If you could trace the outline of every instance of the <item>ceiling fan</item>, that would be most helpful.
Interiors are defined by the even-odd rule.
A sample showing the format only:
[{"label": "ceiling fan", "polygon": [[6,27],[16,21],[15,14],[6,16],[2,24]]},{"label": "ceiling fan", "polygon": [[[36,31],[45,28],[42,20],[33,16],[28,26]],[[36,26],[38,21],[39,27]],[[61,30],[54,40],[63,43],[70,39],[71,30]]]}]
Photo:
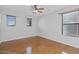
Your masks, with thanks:
[{"label": "ceiling fan", "polygon": [[44,8],[37,5],[33,5],[33,10],[34,8],[33,13],[40,13],[40,14],[44,12]]}]

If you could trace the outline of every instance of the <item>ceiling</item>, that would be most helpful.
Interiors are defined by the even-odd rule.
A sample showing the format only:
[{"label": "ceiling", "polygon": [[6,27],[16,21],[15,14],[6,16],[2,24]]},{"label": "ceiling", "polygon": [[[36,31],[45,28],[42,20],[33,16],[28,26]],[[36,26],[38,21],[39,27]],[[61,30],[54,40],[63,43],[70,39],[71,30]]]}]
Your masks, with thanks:
[{"label": "ceiling", "polygon": [[[22,14],[32,14],[33,9],[31,5],[0,5],[0,10],[5,11],[17,13]],[[39,5],[39,6],[44,8],[45,9],[44,14],[47,14],[55,11],[63,8],[67,6],[65,5]]]}]

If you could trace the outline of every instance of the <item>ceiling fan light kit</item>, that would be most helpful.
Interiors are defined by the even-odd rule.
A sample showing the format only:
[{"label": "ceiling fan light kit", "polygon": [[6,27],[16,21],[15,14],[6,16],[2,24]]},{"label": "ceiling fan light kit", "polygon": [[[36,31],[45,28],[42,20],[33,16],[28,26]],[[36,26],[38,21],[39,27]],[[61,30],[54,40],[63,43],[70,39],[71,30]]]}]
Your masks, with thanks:
[{"label": "ceiling fan light kit", "polygon": [[44,8],[40,7],[41,6],[34,5],[33,8],[34,6],[34,11],[33,9],[32,13],[41,14],[44,12]]}]

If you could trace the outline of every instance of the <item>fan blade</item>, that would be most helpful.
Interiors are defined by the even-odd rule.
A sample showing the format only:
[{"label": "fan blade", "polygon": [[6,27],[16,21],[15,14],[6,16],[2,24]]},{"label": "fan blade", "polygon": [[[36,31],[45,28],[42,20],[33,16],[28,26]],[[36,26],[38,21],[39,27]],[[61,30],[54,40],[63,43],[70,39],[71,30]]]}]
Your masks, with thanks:
[{"label": "fan blade", "polygon": [[40,10],[44,10],[44,8],[37,8]]},{"label": "fan blade", "polygon": [[39,10],[38,11],[39,13],[43,13],[43,11]]},{"label": "fan blade", "polygon": [[37,10],[37,5],[34,5],[35,10]]}]

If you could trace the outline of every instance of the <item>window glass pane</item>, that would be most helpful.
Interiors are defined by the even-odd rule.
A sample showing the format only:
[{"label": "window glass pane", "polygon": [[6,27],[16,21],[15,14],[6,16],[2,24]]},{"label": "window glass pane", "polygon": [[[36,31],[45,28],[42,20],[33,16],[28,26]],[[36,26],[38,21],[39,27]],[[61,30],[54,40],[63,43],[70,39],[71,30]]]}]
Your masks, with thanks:
[{"label": "window glass pane", "polygon": [[64,30],[63,34],[67,36],[78,36],[77,31],[78,30],[77,27],[78,25],[71,24],[69,25],[64,25],[63,32]]},{"label": "window glass pane", "polygon": [[7,16],[8,26],[15,26],[16,17],[14,16],[7,15],[9,16]]},{"label": "window glass pane", "polygon": [[78,12],[70,12],[72,13],[63,14],[63,23],[70,23],[77,22],[77,16]]},{"label": "window glass pane", "polygon": [[73,36],[74,38],[74,36],[78,37],[79,35],[79,12],[77,11],[73,12],[71,12],[64,14],[63,15],[63,35],[69,36]]},{"label": "window glass pane", "polygon": [[32,18],[27,18],[27,26],[32,26]]}]

